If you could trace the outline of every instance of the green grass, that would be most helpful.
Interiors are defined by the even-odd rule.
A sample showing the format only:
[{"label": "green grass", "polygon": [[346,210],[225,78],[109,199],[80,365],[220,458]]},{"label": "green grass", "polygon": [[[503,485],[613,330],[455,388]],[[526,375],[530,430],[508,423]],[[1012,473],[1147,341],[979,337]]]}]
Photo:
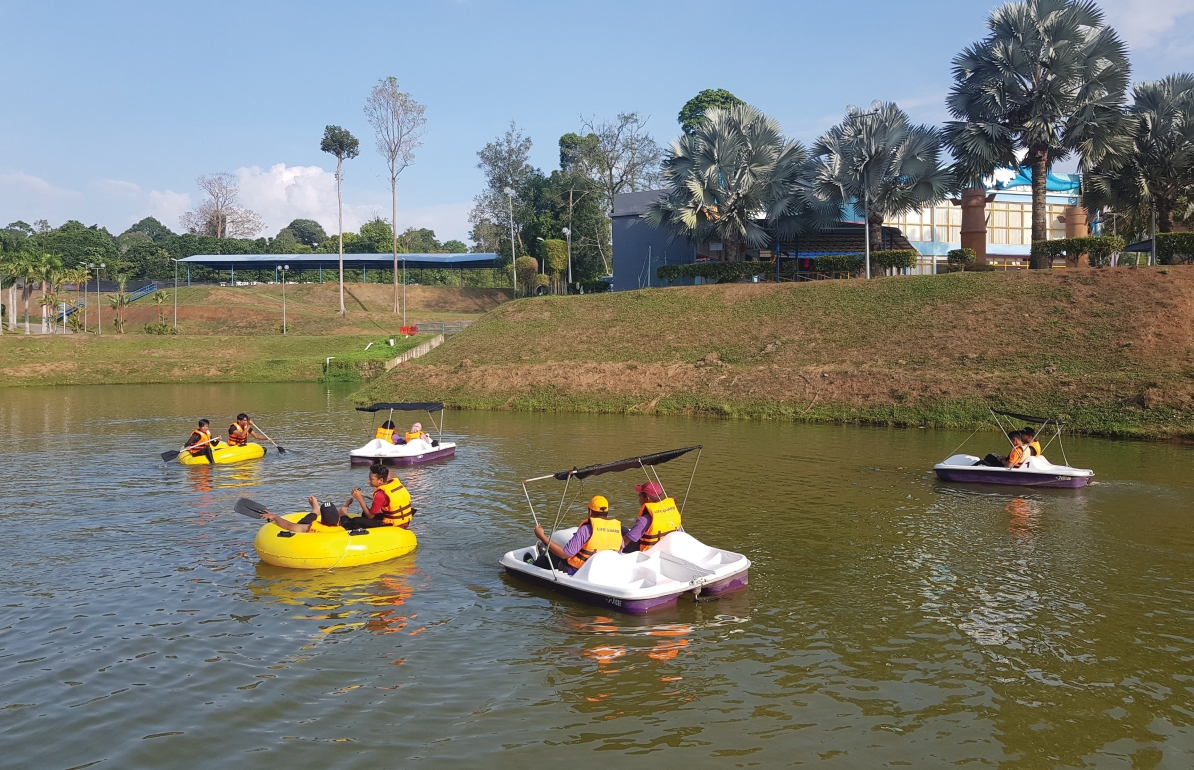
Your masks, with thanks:
[{"label": "green grass", "polygon": [[1142,269],[960,274],[807,284],[702,286],[568,297],[531,298],[503,305],[431,353],[367,386],[360,398],[383,400],[400,391],[405,397],[436,399],[464,408],[687,414],[760,419],[807,420],[972,429],[986,419],[988,404],[1030,413],[1067,415],[1078,433],[1147,438],[1194,438],[1194,310],[1194,268],[1170,268],[1170,273]]}]

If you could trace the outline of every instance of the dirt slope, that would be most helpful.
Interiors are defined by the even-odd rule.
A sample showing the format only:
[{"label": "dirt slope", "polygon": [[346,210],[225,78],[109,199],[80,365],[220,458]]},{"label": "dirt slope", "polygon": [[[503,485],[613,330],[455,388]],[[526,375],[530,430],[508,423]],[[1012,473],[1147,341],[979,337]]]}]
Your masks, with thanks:
[{"label": "dirt slope", "polygon": [[1079,431],[1115,435],[1194,437],[1194,267],[965,274],[813,283],[686,287],[578,297],[537,298],[505,304],[428,356],[404,366],[369,388],[368,398],[401,391],[407,397],[436,397],[461,406],[535,409],[630,410],[945,426],[970,425],[981,419],[989,402],[1020,410],[1068,414]]}]

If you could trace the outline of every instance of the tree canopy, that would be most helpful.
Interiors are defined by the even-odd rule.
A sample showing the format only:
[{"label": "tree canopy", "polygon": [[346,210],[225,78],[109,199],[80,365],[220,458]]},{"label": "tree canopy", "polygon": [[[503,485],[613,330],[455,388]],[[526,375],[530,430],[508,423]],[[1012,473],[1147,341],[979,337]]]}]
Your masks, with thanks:
[{"label": "tree canopy", "polygon": [[692,134],[696,129],[702,118],[709,109],[716,108],[728,110],[736,106],[743,105],[743,101],[730,92],[724,89],[707,89],[700,92],[686,103],[681,109],[678,116],[678,121],[684,134]]}]

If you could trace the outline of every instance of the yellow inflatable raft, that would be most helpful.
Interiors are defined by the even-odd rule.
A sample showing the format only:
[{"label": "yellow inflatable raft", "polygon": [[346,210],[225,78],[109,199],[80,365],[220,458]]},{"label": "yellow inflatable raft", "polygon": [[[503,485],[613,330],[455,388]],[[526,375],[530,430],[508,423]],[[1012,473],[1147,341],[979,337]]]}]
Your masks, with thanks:
[{"label": "yellow inflatable raft", "polygon": [[[215,464],[227,464],[262,458],[266,453],[264,445],[250,443],[243,446],[229,446],[223,443],[212,448],[212,452]],[[204,454],[194,456],[185,450],[178,455],[178,462],[184,465],[208,465],[209,461]]]},{"label": "yellow inflatable raft", "polygon": [[[342,529],[331,532],[309,533],[292,533],[271,522],[263,525],[255,537],[254,546],[262,561],[275,566],[304,569],[323,569],[364,565],[385,561],[410,553],[418,546],[416,536],[406,529],[388,526],[350,532]],[[307,513],[285,514],[286,520],[297,521],[304,517]]]}]

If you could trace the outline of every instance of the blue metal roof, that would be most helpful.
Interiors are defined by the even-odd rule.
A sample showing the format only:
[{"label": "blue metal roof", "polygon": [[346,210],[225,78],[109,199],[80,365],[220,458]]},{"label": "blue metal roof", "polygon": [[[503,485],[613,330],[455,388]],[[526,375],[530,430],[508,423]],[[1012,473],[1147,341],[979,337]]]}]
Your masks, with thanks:
[{"label": "blue metal roof", "polygon": [[[299,271],[338,268],[339,254],[312,253],[308,254],[257,254],[195,255],[179,260],[183,264],[200,265],[220,270],[271,270],[280,265],[288,265],[291,272]],[[417,253],[405,254],[399,253],[398,258],[400,267],[405,260],[406,269],[451,268],[492,268],[499,255],[495,253]],[[360,269],[365,268],[382,269],[393,267],[393,253],[345,253],[343,257],[345,269]]]}]

